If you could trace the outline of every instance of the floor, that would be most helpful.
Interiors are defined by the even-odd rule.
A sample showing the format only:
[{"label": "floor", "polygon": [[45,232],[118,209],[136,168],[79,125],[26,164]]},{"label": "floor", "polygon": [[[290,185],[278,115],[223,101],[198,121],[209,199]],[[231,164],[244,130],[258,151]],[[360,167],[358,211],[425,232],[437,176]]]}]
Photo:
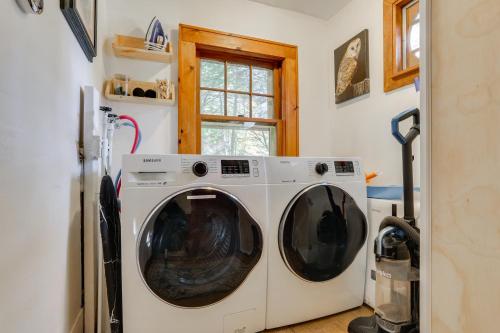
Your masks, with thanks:
[{"label": "floor", "polygon": [[358,317],[365,316],[369,316],[373,314],[373,310],[366,306],[362,306],[362,307],[349,311],[305,323],[282,328],[265,331],[265,333],[347,333],[347,328],[350,321]]}]

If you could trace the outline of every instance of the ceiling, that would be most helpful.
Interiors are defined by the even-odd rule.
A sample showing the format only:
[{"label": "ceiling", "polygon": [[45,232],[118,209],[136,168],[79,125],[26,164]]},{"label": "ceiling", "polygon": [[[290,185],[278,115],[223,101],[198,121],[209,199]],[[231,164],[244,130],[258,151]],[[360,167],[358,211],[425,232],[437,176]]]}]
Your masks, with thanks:
[{"label": "ceiling", "polygon": [[347,4],[351,0],[251,0],[249,1],[257,2],[275,7],[286,9],[294,11],[315,17],[326,20],[328,20],[334,16],[343,6]]}]

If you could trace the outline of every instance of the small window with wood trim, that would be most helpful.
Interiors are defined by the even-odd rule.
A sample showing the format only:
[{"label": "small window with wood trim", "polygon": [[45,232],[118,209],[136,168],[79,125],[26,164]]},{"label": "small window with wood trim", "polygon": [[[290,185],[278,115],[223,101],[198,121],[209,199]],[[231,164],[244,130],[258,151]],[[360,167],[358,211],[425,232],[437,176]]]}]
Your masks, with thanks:
[{"label": "small window with wood trim", "polygon": [[299,155],[298,138],[298,67],[296,46],[181,24],[179,32],[179,153],[184,154],[225,155],[295,156]]},{"label": "small window with wood trim", "polygon": [[413,83],[415,79],[419,75],[420,43],[420,23],[419,0],[384,0],[384,90],[387,92]]},{"label": "small window with wood trim", "polygon": [[257,155],[268,156],[277,155],[277,131],[276,126],[279,122],[279,68],[272,62],[262,62],[239,59],[222,54],[200,52],[199,63],[199,103],[201,119],[201,153],[205,155]]}]

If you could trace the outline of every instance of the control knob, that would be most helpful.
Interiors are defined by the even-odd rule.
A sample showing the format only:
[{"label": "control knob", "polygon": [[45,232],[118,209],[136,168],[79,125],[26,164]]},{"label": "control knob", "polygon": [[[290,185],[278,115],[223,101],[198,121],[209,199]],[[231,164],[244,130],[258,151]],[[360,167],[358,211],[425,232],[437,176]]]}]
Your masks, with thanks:
[{"label": "control knob", "polygon": [[329,170],[329,168],[327,164],[325,163],[317,163],[315,167],[315,171],[320,175],[322,175],[326,174]]},{"label": "control knob", "polygon": [[206,163],[202,161],[198,161],[193,164],[192,169],[193,173],[198,177],[204,177],[208,172],[208,167]]}]

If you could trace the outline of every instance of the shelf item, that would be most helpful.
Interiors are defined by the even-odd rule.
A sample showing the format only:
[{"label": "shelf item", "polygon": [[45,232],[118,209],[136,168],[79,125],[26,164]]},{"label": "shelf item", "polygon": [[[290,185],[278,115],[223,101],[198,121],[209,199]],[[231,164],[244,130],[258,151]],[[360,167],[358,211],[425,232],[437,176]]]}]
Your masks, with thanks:
[{"label": "shelf item", "polygon": [[165,51],[157,51],[149,50],[145,48],[145,42],[143,38],[134,37],[122,35],[116,35],[116,36],[112,44],[115,56],[120,57],[165,63],[171,63],[173,58],[173,48],[171,42],[168,43]]},{"label": "shelf item", "polygon": [[[122,80],[113,79],[106,82],[104,95],[109,100],[116,101],[139,104],[161,105],[172,106],[175,104],[175,88],[173,83],[169,81],[168,99],[162,98],[153,98],[132,96],[133,89],[139,88],[146,92],[149,90],[154,90],[157,96],[160,96],[158,89],[158,83],[129,80],[128,83]],[[114,94],[116,86],[127,87],[127,96]]]}]

